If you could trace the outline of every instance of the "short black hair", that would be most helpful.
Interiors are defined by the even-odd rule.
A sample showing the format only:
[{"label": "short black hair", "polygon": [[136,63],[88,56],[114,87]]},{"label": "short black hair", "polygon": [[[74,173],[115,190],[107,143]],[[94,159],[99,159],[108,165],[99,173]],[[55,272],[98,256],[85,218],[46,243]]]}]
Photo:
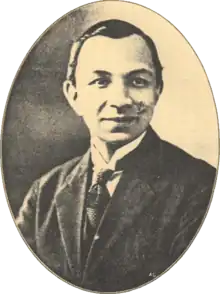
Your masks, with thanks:
[{"label": "short black hair", "polygon": [[127,22],[116,19],[112,19],[104,21],[98,23],[89,28],[86,32],[84,32],[82,36],[78,38],[78,40],[74,42],[71,50],[67,74],[67,79],[71,81],[75,86],[76,82],[75,77],[75,72],[77,64],[80,51],[85,41],[92,37],[97,36],[104,36],[109,37],[115,39],[119,39],[125,37],[127,37],[131,35],[136,34],[140,36],[144,39],[148,46],[151,52],[152,56],[153,63],[156,69],[156,78],[157,86],[160,86],[162,91],[163,86],[163,82],[162,73],[163,68],[160,62],[158,54],[157,49],[152,39],[141,30],[135,26]]}]

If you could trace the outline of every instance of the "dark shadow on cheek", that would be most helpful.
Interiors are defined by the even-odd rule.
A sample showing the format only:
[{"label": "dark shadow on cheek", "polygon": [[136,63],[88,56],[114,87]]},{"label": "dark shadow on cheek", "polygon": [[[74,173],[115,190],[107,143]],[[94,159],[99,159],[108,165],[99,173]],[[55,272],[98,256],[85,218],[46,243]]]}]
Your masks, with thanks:
[{"label": "dark shadow on cheek", "polygon": [[135,103],[135,105],[137,109],[137,114],[140,114],[146,111],[147,107],[148,109],[147,105],[146,105],[141,101],[142,102]]}]

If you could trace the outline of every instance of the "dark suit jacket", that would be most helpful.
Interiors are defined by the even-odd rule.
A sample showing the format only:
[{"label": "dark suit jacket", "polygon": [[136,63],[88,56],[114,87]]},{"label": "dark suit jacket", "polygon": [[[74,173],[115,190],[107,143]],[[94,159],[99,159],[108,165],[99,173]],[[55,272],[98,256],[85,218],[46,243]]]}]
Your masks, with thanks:
[{"label": "dark suit jacket", "polygon": [[215,177],[215,169],[203,161],[194,158],[178,148],[160,139],[150,127],[146,136],[138,148],[125,157],[120,163],[124,170],[123,174],[109,205],[102,222],[98,229],[100,240],[93,240],[87,260],[82,259],[82,233],[84,213],[84,207],[90,167],[90,150],[84,155],[55,168],[34,183],[25,199],[16,222],[26,241],[40,259],[44,263],[59,276],[77,286],[96,291],[116,291],[129,289],[145,283],[160,275],[164,270],[171,266],[189,245],[200,226],[209,204]]}]

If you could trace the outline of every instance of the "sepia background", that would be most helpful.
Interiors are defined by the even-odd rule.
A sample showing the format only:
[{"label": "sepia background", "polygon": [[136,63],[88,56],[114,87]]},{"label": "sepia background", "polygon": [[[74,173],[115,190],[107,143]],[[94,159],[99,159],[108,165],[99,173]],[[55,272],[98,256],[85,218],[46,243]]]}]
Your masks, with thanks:
[{"label": "sepia background", "polygon": [[215,107],[208,81],[201,64],[190,46],[178,31],[164,19],[151,11],[129,3],[111,2],[100,3],[85,6],[69,14],[58,22],[41,37],[39,42],[35,45],[25,61],[14,83],[7,107],[3,129],[3,167],[5,183],[8,196],[13,211],[16,215],[25,195],[33,180],[57,165],[72,157],[82,153],[88,148],[88,132],[82,122],[73,112],[67,104],[62,91],[62,84],[65,78],[71,44],[83,31],[95,23],[105,19],[117,18],[131,22],[145,31],[155,42],[158,49],[161,62],[164,68],[164,90],[159,101],[152,124],[161,137],[179,146],[191,154],[208,162],[217,167],[218,153],[218,127]]}]

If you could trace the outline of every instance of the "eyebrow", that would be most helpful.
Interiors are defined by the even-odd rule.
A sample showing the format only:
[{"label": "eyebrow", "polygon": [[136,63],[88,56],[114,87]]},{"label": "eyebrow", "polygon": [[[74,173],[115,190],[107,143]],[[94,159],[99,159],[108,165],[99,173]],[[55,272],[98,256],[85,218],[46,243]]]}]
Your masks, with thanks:
[{"label": "eyebrow", "polygon": [[96,70],[92,73],[94,73],[98,75],[111,75],[113,74],[109,72],[104,70]]},{"label": "eyebrow", "polygon": [[[153,76],[153,72],[151,70],[144,68],[139,68],[141,69],[136,69],[129,72],[124,75],[127,77],[137,74],[147,74],[151,76]],[[103,75],[107,76],[111,76],[112,74],[112,73],[105,70],[95,70],[94,73],[101,76]]]},{"label": "eyebrow", "polygon": [[130,71],[132,72],[127,73],[126,76],[129,76],[127,77],[137,74],[147,74],[151,76],[153,76],[153,71],[150,70],[145,68],[139,68],[141,69],[137,69]]}]

